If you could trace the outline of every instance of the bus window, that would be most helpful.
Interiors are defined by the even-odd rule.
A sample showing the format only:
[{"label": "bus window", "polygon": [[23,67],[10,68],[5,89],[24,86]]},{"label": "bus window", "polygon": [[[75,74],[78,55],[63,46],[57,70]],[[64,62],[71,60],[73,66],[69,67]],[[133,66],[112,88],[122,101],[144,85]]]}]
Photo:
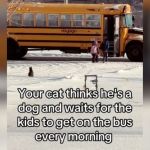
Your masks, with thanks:
[{"label": "bus window", "polygon": [[39,27],[45,27],[46,25],[46,18],[45,14],[39,14],[41,13],[37,14],[36,15],[36,26]]},{"label": "bus window", "polygon": [[75,14],[74,16],[73,14],[73,27],[84,27],[84,16],[79,14]]},{"label": "bus window", "polygon": [[23,26],[29,26],[33,27],[34,25],[34,15],[30,13],[25,13],[24,15],[23,22]]},{"label": "bus window", "polygon": [[61,15],[61,27],[71,27],[71,15]]},{"label": "bus window", "polygon": [[96,15],[90,14],[92,15],[86,15],[86,26],[89,27],[95,28],[96,26],[96,28],[99,27],[100,27],[100,15]]},{"label": "bus window", "polygon": [[21,26],[22,20],[22,15],[20,14],[13,14],[11,18],[11,26]]},{"label": "bus window", "polygon": [[48,14],[48,26],[51,27],[58,27],[58,15],[56,14]]},{"label": "bus window", "polygon": [[125,27],[132,28],[133,27],[133,23],[132,14],[125,14],[127,15],[122,15],[122,20],[124,28]]}]

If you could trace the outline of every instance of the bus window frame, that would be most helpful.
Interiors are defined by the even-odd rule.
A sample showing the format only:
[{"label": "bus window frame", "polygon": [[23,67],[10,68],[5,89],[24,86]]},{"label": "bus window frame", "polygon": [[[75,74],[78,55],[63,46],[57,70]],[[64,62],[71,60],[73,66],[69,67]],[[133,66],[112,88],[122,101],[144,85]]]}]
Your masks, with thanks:
[{"label": "bus window frame", "polygon": [[[63,28],[72,28],[72,14],[66,14],[68,13],[64,14],[60,14],[60,26],[58,27]],[[66,20],[61,18],[62,16],[66,16],[64,15],[69,15],[70,16],[69,23],[70,21],[70,26],[62,26],[62,20]],[[68,23],[68,19],[66,19],[67,21]]]},{"label": "bus window frame", "polygon": [[[92,29],[97,28],[101,28],[102,21],[101,23],[102,14],[85,14],[85,27],[88,28],[94,28]],[[99,16],[99,20],[98,18],[99,22],[99,26],[92,26],[94,27],[90,26],[87,26],[87,22],[89,21],[89,22],[93,21],[91,22],[97,21],[95,19],[93,20],[89,20],[88,21],[87,16],[91,16],[89,15],[95,15]]]},{"label": "bus window frame", "polygon": [[[47,27],[47,25],[46,14],[44,13],[37,13],[35,14],[34,15],[34,20],[35,18],[34,22],[35,20],[34,26],[38,28],[42,27],[44,27],[42,28]],[[44,15],[45,19],[44,23],[45,21],[45,25],[43,26],[37,26],[37,18],[36,18],[38,14]]]},{"label": "bus window frame", "polygon": [[[9,26],[14,27],[22,27],[23,19],[23,14],[21,13],[14,13],[11,17],[9,21],[7,22],[9,22]],[[12,25],[13,21],[12,20],[13,16],[15,16],[16,15],[21,15],[21,21],[20,25]],[[14,24],[16,24],[15,21]]]},{"label": "bus window frame", "polygon": [[[59,20],[59,18],[60,14],[49,14],[48,12],[47,17],[47,27],[51,28],[60,27]],[[49,15],[57,15],[58,19],[57,17],[57,26],[49,26]]]},{"label": "bus window frame", "polygon": [[[84,28],[85,26],[85,14],[77,14],[72,14],[72,28]],[[80,23],[84,25],[78,26],[74,26],[74,22],[77,22],[75,21],[79,21],[82,22]],[[81,20],[77,19],[74,19],[74,16],[77,15],[75,16],[79,15],[83,17],[82,18]]]},{"label": "bus window frame", "polygon": [[[22,26],[25,27],[35,27],[35,13],[31,13],[25,12],[24,14],[23,12],[22,22]],[[24,25],[24,18],[26,14],[31,14],[33,17],[33,25],[31,26]]]}]

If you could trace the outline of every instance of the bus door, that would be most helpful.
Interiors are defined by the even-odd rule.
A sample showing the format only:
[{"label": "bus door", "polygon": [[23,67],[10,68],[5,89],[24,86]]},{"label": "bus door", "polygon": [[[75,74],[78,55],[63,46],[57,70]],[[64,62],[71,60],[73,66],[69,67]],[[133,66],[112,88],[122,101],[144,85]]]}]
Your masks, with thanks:
[{"label": "bus door", "polygon": [[118,44],[116,44],[120,42],[118,42],[119,40],[119,16],[107,15],[105,15],[104,18],[104,40],[106,37],[109,41],[110,45],[109,52],[109,56],[113,56],[118,54],[119,48]]},{"label": "bus door", "polygon": [[114,38],[115,36],[114,41],[114,56],[119,56],[119,53],[120,49],[119,51],[120,47],[120,16],[115,16],[115,27]]}]

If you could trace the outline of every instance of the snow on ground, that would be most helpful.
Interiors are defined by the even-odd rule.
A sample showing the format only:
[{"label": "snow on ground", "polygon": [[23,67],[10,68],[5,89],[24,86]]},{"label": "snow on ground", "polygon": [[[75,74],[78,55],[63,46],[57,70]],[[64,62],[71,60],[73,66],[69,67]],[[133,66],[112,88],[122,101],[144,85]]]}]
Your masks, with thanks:
[{"label": "snow on ground", "polygon": [[[26,57],[27,59],[31,57],[35,57],[35,60],[31,61],[24,60],[16,61],[8,61],[8,128],[8,135],[9,149],[14,150],[26,150],[24,149],[33,150],[40,150],[41,145],[43,150],[49,149],[49,145],[53,149],[61,150],[66,149],[82,150],[87,149],[92,150],[90,149],[98,150],[101,148],[102,150],[109,149],[120,150],[124,150],[124,144],[127,150],[134,149],[141,150],[142,132],[142,114],[141,114],[143,99],[143,84],[143,64],[134,62],[124,61],[127,58],[122,58],[117,61],[113,61],[112,57],[110,62],[104,63],[101,61],[97,63],[93,63],[89,61],[36,61],[36,56],[37,57],[55,57],[64,57],[64,60],[66,57],[79,58],[88,58],[92,57],[88,54],[65,54],[61,52],[57,51],[48,52],[44,51],[42,52],[30,52]],[[62,88],[64,89],[71,88],[79,88],[84,89],[84,75],[98,75],[98,88],[103,88],[109,90],[116,88],[123,90],[128,90],[128,89],[133,91],[133,100],[120,100],[124,103],[129,103],[133,105],[134,109],[133,113],[129,115],[125,114],[122,115],[118,114],[118,117],[130,117],[134,119],[134,125],[131,129],[127,128],[118,128],[120,129],[108,128],[100,129],[100,131],[107,132],[109,131],[114,133],[114,142],[109,146],[105,144],[96,142],[88,143],[66,143],[62,145],[55,143],[45,142],[47,143],[36,143],[33,138],[35,132],[39,131],[54,132],[56,129],[42,128],[34,129],[32,128],[24,129],[16,127],[16,118],[18,114],[16,110],[17,109],[17,105],[21,103],[21,101],[17,92],[17,87],[37,90],[41,89],[48,90],[54,90]],[[77,104],[81,101],[88,102],[86,103],[94,104],[99,101],[103,103],[112,103],[116,102],[116,98],[115,100],[69,100],[65,99],[61,100],[53,100],[43,99],[45,100],[36,101],[36,103],[41,104],[47,104],[52,103],[56,104],[60,101],[67,104]],[[86,129],[74,128],[76,129],[67,128],[62,131],[67,132],[71,132],[72,130],[78,132],[84,132],[86,131],[93,132],[96,130],[94,128]],[[34,77],[30,79],[27,75],[30,66],[32,66],[34,73]],[[106,118],[106,117],[111,118],[113,114],[101,114],[101,117]],[[88,115],[82,114],[74,114],[75,118],[81,117],[85,117]],[[27,103],[35,104],[35,100],[23,100]],[[51,116],[48,114],[45,116],[54,118],[58,117],[58,114],[54,114]],[[59,114],[60,117],[66,117],[66,114]],[[93,113],[89,118],[93,117]],[[42,114],[38,117],[42,118]],[[68,114],[67,117],[72,116]],[[91,83],[90,86],[94,86]]]}]

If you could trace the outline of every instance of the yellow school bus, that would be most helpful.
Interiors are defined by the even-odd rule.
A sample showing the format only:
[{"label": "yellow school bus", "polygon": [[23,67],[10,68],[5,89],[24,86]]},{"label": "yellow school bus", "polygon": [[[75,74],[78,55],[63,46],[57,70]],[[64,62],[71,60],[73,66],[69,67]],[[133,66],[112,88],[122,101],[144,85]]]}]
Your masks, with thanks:
[{"label": "yellow school bus", "polygon": [[132,13],[131,6],[127,4],[59,4],[37,3],[25,3],[20,3],[19,5],[14,3],[8,5],[8,10],[9,18],[7,21],[8,26],[7,31],[8,39],[7,37],[8,57],[10,59],[17,59],[25,56],[28,50],[60,50],[64,52],[71,53],[78,53],[89,52],[92,43],[96,39],[99,43],[100,46],[106,37],[110,41],[109,56],[124,56],[126,52],[128,59],[134,61],[142,61],[143,57],[143,31],[133,27],[133,17]]}]

